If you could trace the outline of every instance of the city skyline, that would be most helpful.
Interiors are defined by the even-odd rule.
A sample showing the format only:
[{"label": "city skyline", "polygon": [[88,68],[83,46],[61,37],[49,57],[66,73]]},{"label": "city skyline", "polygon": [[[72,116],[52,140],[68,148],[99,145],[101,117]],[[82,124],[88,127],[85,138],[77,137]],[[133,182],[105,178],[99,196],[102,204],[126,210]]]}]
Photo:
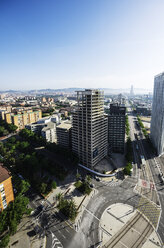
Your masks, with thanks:
[{"label": "city skyline", "polygon": [[0,61],[0,90],[23,90],[49,88],[58,89],[71,87],[96,88],[130,88],[131,84],[136,88],[143,88],[153,89],[154,76],[164,71],[163,62],[164,49],[163,46],[164,34],[163,29],[164,23],[164,19],[163,15],[164,5],[163,1],[123,1],[75,1],[34,1],[22,1],[18,0],[13,2],[8,0],[0,2],[0,29],[1,33],[0,48],[0,52],[1,56]]}]

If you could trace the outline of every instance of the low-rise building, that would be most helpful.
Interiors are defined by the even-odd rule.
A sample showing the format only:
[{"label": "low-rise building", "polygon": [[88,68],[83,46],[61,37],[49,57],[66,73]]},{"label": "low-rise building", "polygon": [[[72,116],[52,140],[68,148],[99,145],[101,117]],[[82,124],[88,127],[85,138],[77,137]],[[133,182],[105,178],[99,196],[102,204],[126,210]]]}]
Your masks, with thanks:
[{"label": "low-rise building", "polygon": [[3,164],[0,164],[0,211],[3,211],[8,205],[11,201],[14,201],[14,196],[13,192],[12,181],[11,179],[12,177],[10,173],[6,168],[1,165]]}]

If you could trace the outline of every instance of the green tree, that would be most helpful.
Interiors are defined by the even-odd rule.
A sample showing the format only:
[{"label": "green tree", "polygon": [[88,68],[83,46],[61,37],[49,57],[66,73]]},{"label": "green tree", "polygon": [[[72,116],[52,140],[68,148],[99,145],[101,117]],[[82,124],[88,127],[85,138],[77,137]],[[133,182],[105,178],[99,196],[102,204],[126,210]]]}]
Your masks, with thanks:
[{"label": "green tree", "polygon": [[10,239],[10,237],[8,233],[7,235],[2,238],[0,242],[0,248],[4,248],[8,246]]},{"label": "green tree", "polygon": [[55,181],[54,180],[51,184],[52,188],[55,189],[56,189],[57,185]]},{"label": "green tree", "polygon": [[12,235],[16,233],[17,229],[17,222],[16,218],[12,218],[11,222],[10,223],[10,232]]},{"label": "green tree", "polygon": [[18,187],[18,191],[21,195],[22,194],[28,191],[28,190],[30,186],[29,182],[25,181],[26,180],[21,180],[21,182]]},{"label": "green tree", "polygon": [[8,141],[13,144],[17,143],[16,142],[16,138],[13,136],[9,138]]},{"label": "green tree", "polygon": [[60,203],[60,201],[62,197],[62,193],[58,193],[56,196],[56,198]]},{"label": "green tree", "polygon": [[72,220],[74,220],[76,218],[78,211],[77,212],[77,207],[74,201],[72,200],[67,200],[62,197],[61,197],[59,201],[58,207],[61,212],[68,218]]},{"label": "green tree", "polygon": [[91,176],[89,175],[87,175],[85,179],[86,181],[86,182],[90,183],[91,181]]},{"label": "green tree", "polygon": [[12,124],[8,124],[7,130],[11,133],[16,131],[18,127],[17,126]]},{"label": "green tree", "polygon": [[41,183],[40,188],[40,192],[44,194],[45,192],[46,194],[47,184],[45,183]]},{"label": "green tree", "polygon": [[79,179],[81,176],[78,172],[76,175],[76,180],[80,180]]}]

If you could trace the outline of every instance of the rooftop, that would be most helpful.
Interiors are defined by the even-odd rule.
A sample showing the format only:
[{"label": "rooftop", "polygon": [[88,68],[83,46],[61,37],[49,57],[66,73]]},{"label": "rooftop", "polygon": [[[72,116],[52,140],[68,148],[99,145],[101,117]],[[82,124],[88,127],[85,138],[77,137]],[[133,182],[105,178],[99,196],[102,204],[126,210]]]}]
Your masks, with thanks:
[{"label": "rooftop", "polygon": [[9,171],[4,167],[3,167],[1,163],[0,164],[0,183],[1,183],[10,177],[11,177],[11,175]]},{"label": "rooftop", "polygon": [[72,123],[69,121],[64,121],[66,122],[62,122],[59,126],[58,124],[57,128],[61,128],[69,130],[72,126]]},{"label": "rooftop", "polygon": [[50,121],[51,122],[46,123],[43,129],[41,130],[44,131],[51,129],[54,129],[55,128],[55,124],[54,123]]}]

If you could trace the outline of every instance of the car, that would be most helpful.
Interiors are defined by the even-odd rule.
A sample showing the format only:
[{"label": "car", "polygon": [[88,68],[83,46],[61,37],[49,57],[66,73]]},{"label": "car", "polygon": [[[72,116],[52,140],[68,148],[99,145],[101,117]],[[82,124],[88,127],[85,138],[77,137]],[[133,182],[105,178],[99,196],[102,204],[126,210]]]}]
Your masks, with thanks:
[{"label": "car", "polygon": [[37,224],[34,228],[34,232],[37,234],[41,232],[42,230],[42,228],[38,225]]},{"label": "car", "polygon": [[45,208],[44,207],[43,205],[39,205],[37,208],[37,210],[41,211]]},{"label": "car", "polygon": [[96,177],[96,181],[100,181],[100,178],[98,177]]},{"label": "car", "polygon": [[90,186],[92,188],[94,188],[94,184],[91,183]]}]

